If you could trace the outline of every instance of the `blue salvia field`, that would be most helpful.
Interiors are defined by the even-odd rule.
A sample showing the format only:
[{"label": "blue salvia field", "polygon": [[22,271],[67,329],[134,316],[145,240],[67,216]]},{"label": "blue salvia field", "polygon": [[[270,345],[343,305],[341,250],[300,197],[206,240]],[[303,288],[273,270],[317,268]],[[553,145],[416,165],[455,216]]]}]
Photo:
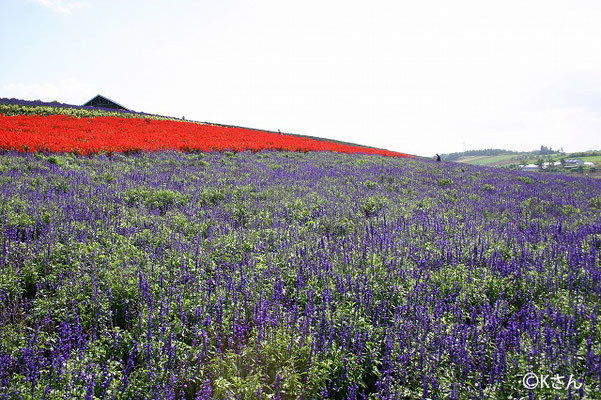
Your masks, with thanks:
[{"label": "blue salvia field", "polygon": [[9,399],[224,399],[499,398],[601,398],[601,181],[548,174],[523,174],[457,164],[376,156],[266,151],[257,153],[190,153],[172,152],[79,156],[68,154],[26,154],[6,152],[0,156],[0,396]]}]

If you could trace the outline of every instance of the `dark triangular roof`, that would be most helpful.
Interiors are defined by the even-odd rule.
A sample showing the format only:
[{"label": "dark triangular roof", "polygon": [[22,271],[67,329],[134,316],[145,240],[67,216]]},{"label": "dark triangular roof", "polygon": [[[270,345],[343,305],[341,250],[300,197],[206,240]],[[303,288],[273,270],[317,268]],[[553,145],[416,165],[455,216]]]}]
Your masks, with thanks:
[{"label": "dark triangular roof", "polygon": [[93,98],[84,104],[82,105],[85,106],[98,107],[115,109],[129,111],[128,109],[121,105],[101,95],[98,95]]}]

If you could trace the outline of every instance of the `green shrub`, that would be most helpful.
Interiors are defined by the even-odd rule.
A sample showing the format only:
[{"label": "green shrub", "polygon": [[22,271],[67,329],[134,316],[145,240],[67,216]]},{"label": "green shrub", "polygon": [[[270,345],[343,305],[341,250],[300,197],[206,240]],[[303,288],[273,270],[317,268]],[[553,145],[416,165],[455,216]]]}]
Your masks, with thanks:
[{"label": "green shrub", "polygon": [[445,178],[439,180],[439,186],[442,187],[450,186],[453,183],[451,179]]},{"label": "green shrub", "polygon": [[267,338],[258,343],[256,337],[251,337],[248,344],[244,345],[240,351],[229,350],[222,354],[217,355],[207,364],[208,375],[219,377],[212,382],[214,398],[229,398],[256,399],[258,391],[268,398],[272,398],[276,393],[276,379],[279,380],[280,391],[279,395],[285,399],[297,398],[300,393],[304,393],[306,398],[318,398],[320,391],[337,371],[341,369],[343,354],[339,351],[332,351],[320,359],[312,359],[317,357],[311,354],[311,343],[307,338],[302,341],[284,328],[280,328],[276,331],[268,334]]},{"label": "green shrub", "polygon": [[597,196],[595,197],[590,199],[589,201],[589,205],[593,208],[597,209],[601,209],[601,196]]},{"label": "green shrub", "polygon": [[360,202],[360,207],[362,211],[366,217],[371,217],[376,215],[383,208],[385,203],[385,199],[380,196],[372,196],[364,199]]},{"label": "green shrub", "polygon": [[125,203],[131,206],[139,205],[143,205],[151,209],[156,209],[163,212],[174,206],[180,206],[186,204],[188,201],[188,197],[180,193],[168,189],[152,190],[144,188],[137,189],[131,189],[126,192],[123,197]]},{"label": "green shrub", "polygon": [[208,188],[203,190],[200,197],[200,202],[203,204],[214,205],[226,198],[226,192],[221,189],[212,188]]}]

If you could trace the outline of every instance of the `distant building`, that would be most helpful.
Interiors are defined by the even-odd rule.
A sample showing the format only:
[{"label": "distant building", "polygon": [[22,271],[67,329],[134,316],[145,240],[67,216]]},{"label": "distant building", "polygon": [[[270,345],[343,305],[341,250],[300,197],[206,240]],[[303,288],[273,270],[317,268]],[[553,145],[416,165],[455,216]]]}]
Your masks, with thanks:
[{"label": "distant building", "polygon": [[594,167],[595,165],[595,163],[593,162],[584,162],[584,166]]},{"label": "distant building", "polygon": [[527,171],[536,171],[540,170],[539,166],[534,164],[529,164],[521,167],[522,170]]},{"label": "distant building", "polygon": [[106,108],[120,110],[131,111],[121,105],[101,95],[98,95],[93,98],[84,104],[82,105],[85,106],[97,107]]},{"label": "distant building", "polygon": [[577,159],[566,159],[565,162],[565,164],[579,165],[583,165],[584,163],[584,161]]}]

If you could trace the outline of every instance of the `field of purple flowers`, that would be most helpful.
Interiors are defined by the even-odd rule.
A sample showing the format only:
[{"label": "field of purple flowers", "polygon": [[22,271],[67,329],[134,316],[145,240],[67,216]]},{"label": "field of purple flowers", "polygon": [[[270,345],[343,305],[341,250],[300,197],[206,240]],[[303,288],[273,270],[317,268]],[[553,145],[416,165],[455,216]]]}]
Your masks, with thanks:
[{"label": "field of purple flowers", "polygon": [[222,399],[501,398],[601,398],[601,180],[550,175],[528,174],[456,164],[361,155],[274,152],[201,154],[164,152],[89,156],[5,153],[0,156],[0,397],[10,399],[170,399]]}]

